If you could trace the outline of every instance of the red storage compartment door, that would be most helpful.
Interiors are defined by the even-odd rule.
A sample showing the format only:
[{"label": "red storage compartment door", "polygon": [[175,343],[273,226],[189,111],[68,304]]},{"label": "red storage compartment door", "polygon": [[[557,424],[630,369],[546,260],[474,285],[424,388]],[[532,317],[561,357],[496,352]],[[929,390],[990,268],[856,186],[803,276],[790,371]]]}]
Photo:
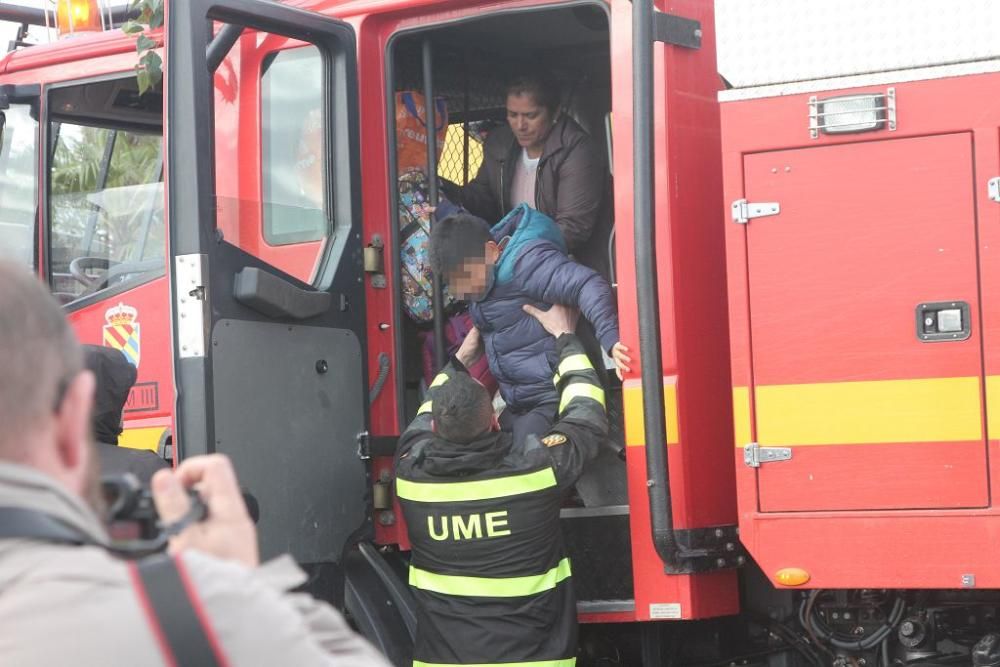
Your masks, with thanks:
[{"label": "red storage compartment door", "polygon": [[[872,509],[965,508],[988,506],[987,457],[982,411],[982,362],[978,295],[972,140],[968,133],[825,146],[748,155],[744,161],[746,196],[751,203],[778,202],[779,214],[750,220],[747,232],[756,435],[760,447],[791,447],[792,459],[763,463],[758,470],[759,509],[765,512]],[[971,335],[949,334],[942,341],[922,341],[918,305],[937,302],[929,316],[955,324],[954,312],[938,316],[938,310],[960,310],[961,325],[971,327]]]}]

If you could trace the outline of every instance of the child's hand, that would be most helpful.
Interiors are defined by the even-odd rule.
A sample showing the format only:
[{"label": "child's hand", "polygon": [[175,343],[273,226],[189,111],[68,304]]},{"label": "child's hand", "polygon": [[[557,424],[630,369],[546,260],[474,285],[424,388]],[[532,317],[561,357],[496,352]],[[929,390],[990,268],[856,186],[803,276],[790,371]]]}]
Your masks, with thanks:
[{"label": "child's hand", "polygon": [[456,358],[467,368],[476,363],[483,354],[481,335],[477,327],[473,327],[466,336],[456,354]]},{"label": "child's hand", "polygon": [[616,366],[616,372],[619,380],[623,380],[623,374],[631,370],[629,365],[631,358],[626,354],[629,349],[620,342],[618,342],[612,347],[611,354]]}]

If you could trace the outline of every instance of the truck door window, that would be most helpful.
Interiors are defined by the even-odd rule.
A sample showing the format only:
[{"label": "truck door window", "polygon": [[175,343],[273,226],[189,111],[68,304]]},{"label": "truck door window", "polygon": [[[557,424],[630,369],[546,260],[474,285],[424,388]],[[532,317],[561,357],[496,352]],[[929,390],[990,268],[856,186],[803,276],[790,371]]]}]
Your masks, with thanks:
[{"label": "truck door window", "polygon": [[11,260],[30,268],[34,266],[35,230],[37,191],[37,122],[32,116],[28,105],[13,104],[4,110],[5,122],[0,149],[0,257]]},{"label": "truck door window", "polygon": [[114,285],[153,277],[163,271],[165,254],[164,233],[161,135],[128,130],[86,126],[64,122],[53,125],[54,142],[50,170],[50,288],[64,300],[69,301]]},{"label": "truck door window", "polygon": [[266,242],[272,246],[321,241],[328,235],[328,221],[324,212],[327,157],[324,147],[323,87],[322,83],[323,65],[320,51],[314,46],[276,52],[264,61],[261,85],[263,206],[263,231]]}]

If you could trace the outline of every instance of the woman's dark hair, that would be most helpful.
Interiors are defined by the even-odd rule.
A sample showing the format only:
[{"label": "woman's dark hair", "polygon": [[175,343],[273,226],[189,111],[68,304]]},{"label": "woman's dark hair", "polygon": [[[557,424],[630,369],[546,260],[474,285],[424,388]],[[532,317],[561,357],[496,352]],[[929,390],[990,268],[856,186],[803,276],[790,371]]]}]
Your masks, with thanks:
[{"label": "woman's dark hair", "polygon": [[510,79],[506,87],[506,96],[530,95],[538,105],[545,107],[554,116],[560,107],[560,92],[559,87],[554,78],[548,72],[540,70],[529,73],[521,73]]}]

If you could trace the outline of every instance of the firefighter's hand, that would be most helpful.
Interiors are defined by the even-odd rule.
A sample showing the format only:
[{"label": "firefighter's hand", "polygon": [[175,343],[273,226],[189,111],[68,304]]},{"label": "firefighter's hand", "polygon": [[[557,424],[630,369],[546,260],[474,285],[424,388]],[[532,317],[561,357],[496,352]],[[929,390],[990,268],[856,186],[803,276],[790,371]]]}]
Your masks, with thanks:
[{"label": "firefighter's hand", "polygon": [[579,310],[566,306],[557,304],[545,311],[539,309],[529,304],[525,304],[522,309],[528,314],[538,320],[545,330],[556,338],[565,333],[574,333],[579,316]]},{"label": "firefighter's hand", "polygon": [[250,567],[259,565],[259,556],[256,529],[249,515],[239,488],[235,472],[229,458],[220,454],[188,458],[174,470],[160,470],[152,477],[152,492],[157,511],[162,522],[169,524],[183,517],[191,505],[186,489],[195,489],[207,507],[207,517],[202,521],[193,524],[169,541],[169,551],[174,554],[187,549],[196,550],[219,558],[237,561]]},{"label": "firefighter's hand", "polygon": [[613,347],[611,351],[611,355],[616,367],[616,372],[619,380],[623,380],[623,374],[631,371],[630,364],[633,359],[626,353],[630,350],[619,341]]},{"label": "firefighter's hand", "polygon": [[479,360],[483,353],[481,334],[477,328],[473,327],[468,333],[455,355],[458,360],[468,369]]}]

